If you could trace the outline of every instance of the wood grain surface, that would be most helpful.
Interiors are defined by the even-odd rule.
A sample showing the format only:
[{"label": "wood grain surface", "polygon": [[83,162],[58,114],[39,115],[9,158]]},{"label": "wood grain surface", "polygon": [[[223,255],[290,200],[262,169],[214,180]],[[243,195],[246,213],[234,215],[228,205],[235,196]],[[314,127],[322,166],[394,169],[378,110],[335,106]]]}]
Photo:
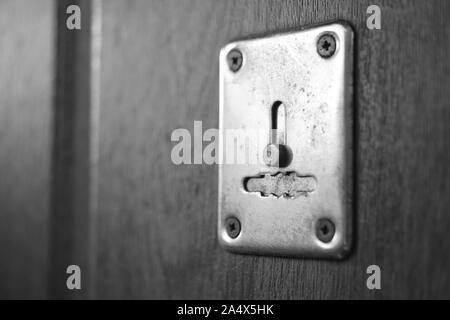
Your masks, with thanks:
[{"label": "wood grain surface", "polygon": [[0,5],[0,230],[0,298],[43,298],[47,296],[48,280],[49,234],[50,162],[51,156],[53,75],[54,39],[55,29],[53,17],[53,2],[49,0],[27,1],[1,0]]},{"label": "wood grain surface", "polygon": [[[76,0],[82,8],[82,30],[76,33],[65,30],[65,6],[73,1],[20,1],[4,0],[0,2],[0,226],[0,298],[76,298],[261,299],[450,298],[450,192],[449,188],[450,80],[450,3],[445,0],[376,0],[382,11],[382,30],[366,29],[367,8],[374,1],[291,0],[177,0]],[[220,48],[231,40],[299,28],[336,19],[348,20],[355,29],[355,109],[356,115],[355,246],[349,258],[340,262],[252,256],[230,254],[219,247],[217,237],[217,167],[206,165],[174,165],[170,158],[172,148],[171,133],[176,128],[193,129],[194,120],[203,120],[203,130],[218,127],[219,114],[218,61]],[[67,264],[82,265],[82,291],[69,293],[65,287]],[[94,69],[92,21],[101,18],[101,67],[99,75]],[[374,263],[382,269],[382,290],[369,291],[366,287],[366,268]],[[95,98],[95,75],[99,77],[100,94],[98,106]],[[93,2],[102,3],[99,18],[91,12]]]},{"label": "wood grain surface", "polygon": [[[105,298],[259,298],[282,299],[329,298],[450,298],[450,269],[449,160],[450,63],[448,58],[450,29],[448,1],[376,1],[382,7],[382,29],[371,31],[366,28],[366,8],[374,1],[195,1],[115,1],[103,1],[101,96],[99,135],[98,208],[93,223],[95,230],[95,284],[96,297]],[[343,19],[352,23],[356,33],[355,107],[356,113],[356,240],[353,254],[342,262],[247,256],[230,254],[219,248],[216,235],[217,213],[217,167],[204,165],[175,166],[170,160],[171,132],[177,128],[193,129],[193,120],[202,120],[204,129],[218,127],[218,52],[223,45],[233,39],[297,28],[334,19]],[[369,291],[366,287],[366,268],[372,264],[380,265],[382,272],[382,291]]]}]

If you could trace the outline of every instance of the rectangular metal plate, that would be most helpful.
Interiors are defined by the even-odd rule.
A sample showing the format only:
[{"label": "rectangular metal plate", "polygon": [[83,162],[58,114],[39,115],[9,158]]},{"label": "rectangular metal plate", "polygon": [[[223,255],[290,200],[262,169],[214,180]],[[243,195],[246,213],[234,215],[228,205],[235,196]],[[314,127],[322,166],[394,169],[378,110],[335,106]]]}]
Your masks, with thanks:
[{"label": "rectangular metal plate", "polygon": [[[233,252],[288,256],[322,258],[343,258],[350,249],[352,229],[352,161],[353,157],[352,96],[353,32],[347,23],[337,22],[288,33],[230,43],[221,50],[220,60],[219,199],[218,234],[221,245]],[[263,156],[266,146],[276,138],[288,147],[289,160],[282,167],[268,166]],[[335,43],[323,42],[323,36],[331,36]],[[278,124],[274,125],[273,117],[277,117]],[[279,131],[273,135],[274,127]]]}]

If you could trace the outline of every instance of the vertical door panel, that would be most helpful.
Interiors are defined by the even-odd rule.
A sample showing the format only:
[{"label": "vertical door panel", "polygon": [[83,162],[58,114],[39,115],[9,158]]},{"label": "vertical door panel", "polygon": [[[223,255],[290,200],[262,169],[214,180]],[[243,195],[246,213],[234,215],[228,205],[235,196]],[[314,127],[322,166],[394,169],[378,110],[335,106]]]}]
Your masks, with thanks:
[{"label": "vertical door panel", "polygon": [[2,0],[0,6],[0,170],[0,298],[44,298],[47,294],[50,219],[49,218],[51,142],[53,66],[54,15],[53,2],[49,0],[33,1],[24,1]]}]

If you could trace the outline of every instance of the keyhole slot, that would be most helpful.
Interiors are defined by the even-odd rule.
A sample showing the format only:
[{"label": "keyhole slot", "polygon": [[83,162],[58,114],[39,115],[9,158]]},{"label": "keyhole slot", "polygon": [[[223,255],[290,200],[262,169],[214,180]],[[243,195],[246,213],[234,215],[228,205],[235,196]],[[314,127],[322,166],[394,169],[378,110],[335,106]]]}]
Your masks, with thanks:
[{"label": "keyhole slot", "polygon": [[286,144],[286,136],[285,138],[286,130],[286,111],[285,106],[282,102],[277,100],[273,104],[271,108],[271,123],[269,144]]},{"label": "keyhole slot", "polygon": [[292,159],[292,152],[286,144],[286,110],[285,106],[281,101],[277,100],[272,105],[270,111],[270,126],[269,143],[263,151],[264,160],[267,166],[274,167],[287,167],[290,163]]}]

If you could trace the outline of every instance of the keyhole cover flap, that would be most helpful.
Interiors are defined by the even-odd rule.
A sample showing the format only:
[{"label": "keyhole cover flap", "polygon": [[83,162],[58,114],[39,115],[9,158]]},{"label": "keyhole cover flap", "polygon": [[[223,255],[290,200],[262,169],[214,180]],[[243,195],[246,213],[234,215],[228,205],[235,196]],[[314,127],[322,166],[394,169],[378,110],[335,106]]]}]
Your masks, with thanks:
[{"label": "keyhole cover flap", "polygon": [[[352,228],[353,109],[352,105],[353,61],[353,31],[347,23],[336,22],[287,33],[234,42],[225,46],[220,52],[220,104],[218,233],[220,245],[231,251],[241,253],[319,258],[343,258],[351,248]],[[284,105],[283,144],[287,149],[291,158],[286,167],[269,165],[264,160],[264,153],[274,136],[271,131],[271,112],[275,102]],[[229,218],[238,219],[240,228],[239,234],[230,236],[226,223]],[[242,55],[241,64],[231,66],[227,57],[232,50]],[[328,37],[326,41],[321,40],[324,35]]]}]

